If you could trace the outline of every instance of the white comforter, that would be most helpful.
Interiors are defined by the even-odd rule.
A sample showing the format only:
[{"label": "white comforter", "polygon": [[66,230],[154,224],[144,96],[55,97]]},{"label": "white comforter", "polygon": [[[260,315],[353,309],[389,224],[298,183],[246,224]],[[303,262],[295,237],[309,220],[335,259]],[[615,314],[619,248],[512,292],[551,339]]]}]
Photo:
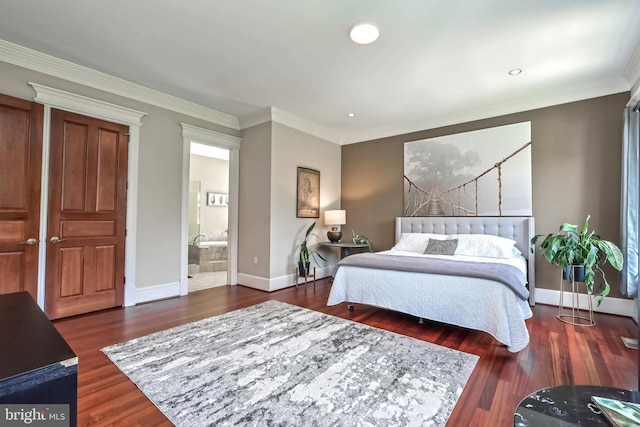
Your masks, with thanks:
[{"label": "white comforter", "polygon": [[[517,352],[528,346],[529,336],[525,321],[533,315],[528,302],[519,298],[505,284],[485,279],[444,275],[416,273],[364,268],[349,266],[341,266],[335,276],[327,305],[335,305],[343,302],[360,303],[382,307],[428,319],[486,332],[508,347],[510,352]],[[492,262],[507,262],[513,264],[521,264],[521,271],[526,271],[526,265],[523,259],[514,258],[507,260],[493,260]],[[488,258],[464,257],[468,262],[487,262]],[[429,257],[429,255],[384,251],[398,255]]]}]

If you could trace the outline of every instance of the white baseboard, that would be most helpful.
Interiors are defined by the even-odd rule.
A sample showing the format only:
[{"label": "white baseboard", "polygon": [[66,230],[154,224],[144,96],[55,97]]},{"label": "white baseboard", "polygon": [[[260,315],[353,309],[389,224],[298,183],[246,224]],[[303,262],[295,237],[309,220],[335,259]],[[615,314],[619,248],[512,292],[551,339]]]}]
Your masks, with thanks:
[{"label": "white baseboard", "polygon": [[[593,302],[593,308],[594,312],[599,312],[637,318],[638,311],[637,300],[618,298],[609,298],[605,297],[601,305],[598,307],[595,299]],[[559,306],[560,291],[554,290],[536,288],[535,293],[536,303],[546,304],[550,305]],[[585,294],[580,294],[579,299],[580,307],[588,307],[588,300],[589,296]],[[565,306],[571,303],[571,293],[565,292],[563,297]]]},{"label": "white baseboard", "polygon": [[171,283],[156,285],[140,288],[136,288],[135,301],[136,304],[162,299],[176,297],[180,295],[180,286],[179,282],[173,282]]},{"label": "white baseboard", "polygon": [[[286,275],[270,279],[246,274],[242,273],[238,273],[238,283],[242,285],[267,292],[271,292],[290,287],[295,286],[295,278],[294,274]],[[330,276],[333,269],[333,267],[316,267],[316,280],[322,279]]]},{"label": "white baseboard", "polygon": [[237,278],[238,276],[238,284],[264,291],[270,291],[269,286],[269,279],[267,278],[251,275],[239,272]]},{"label": "white baseboard", "polygon": [[[248,287],[268,292],[270,292],[289,287],[295,286],[295,278],[293,274],[270,279],[266,278],[242,273],[238,273],[238,283]],[[176,297],[180,296],[180,282],[173,282],[171,283],[156,285],[135,289],[135,304]],[[333,266],[332,267],[317,268],[316,273],[316,279],[328,277],[333,270]]]},{"label": "white baseboard", "polygon": [[[270,280],[270,291],[274,291],[282,289],[289,287],[295,286],[295,274],[290,274],[271,279]],[[333,267],[316,267],[316,281],[330,276],[332,271],[333,271]],[[298,285],[304,285],[304,281],[300,278]],[[307,279],[309,283],[309,279]]]}]

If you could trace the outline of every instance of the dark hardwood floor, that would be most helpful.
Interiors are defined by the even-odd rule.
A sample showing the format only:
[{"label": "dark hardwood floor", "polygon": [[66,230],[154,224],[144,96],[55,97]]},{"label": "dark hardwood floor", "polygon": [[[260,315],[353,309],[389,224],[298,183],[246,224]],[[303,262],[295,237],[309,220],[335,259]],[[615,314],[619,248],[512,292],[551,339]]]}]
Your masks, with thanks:
[{"label": "dark hardwood floor", "polygon": [[513,426],[513,413],[520,400],[535,390],[555,385],[574,384],[588,384],[637,389],[638,379],[638,351],[625,348],[620,336],[636,337],[638,329],[634,321],[628,318],[596,313],[597,327],[575,327],[556,320],[557,307],[537,305],[534,310],[534,317],[527,322],[532,341],[524,351],[513,354],[487,334],[431,322],[420,324],[413,317],[377,308],[357,305],[355,311],[349,312],[345,304],[331,307],[325,306],[330,288],[328,280],[319,280],[314,291],[313,284],[269,293],[240,286],[214,288],[193,293],[186,297],[170,299],[126,308],[115,309],[54,321],[55,325],[79,357],[78,425],[104,425],[149,426],[172,425],[161,413],[99,350],[103,347],[182,324],[272,299],[297,305],[478,355],[480,359],[448,422],[448,426]]}]

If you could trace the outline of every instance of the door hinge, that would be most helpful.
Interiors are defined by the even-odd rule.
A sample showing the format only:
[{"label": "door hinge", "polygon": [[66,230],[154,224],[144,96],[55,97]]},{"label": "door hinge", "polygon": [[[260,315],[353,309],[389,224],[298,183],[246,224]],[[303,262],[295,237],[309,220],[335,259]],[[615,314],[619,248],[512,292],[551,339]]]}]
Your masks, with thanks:
[{"label": "door hinge", "polygon": [[123,134],[127,137],[127,141],[130,142],[130,133],[125,133]]},{"label": "door hinge", "polygon": [[123,279],[123,284],[126,284],[126,276],[124,276]]},{"label": "door hinge", "polygon": [[126,238],[127,235],[127,230],[125,227],[125,229],[124,233]]}]

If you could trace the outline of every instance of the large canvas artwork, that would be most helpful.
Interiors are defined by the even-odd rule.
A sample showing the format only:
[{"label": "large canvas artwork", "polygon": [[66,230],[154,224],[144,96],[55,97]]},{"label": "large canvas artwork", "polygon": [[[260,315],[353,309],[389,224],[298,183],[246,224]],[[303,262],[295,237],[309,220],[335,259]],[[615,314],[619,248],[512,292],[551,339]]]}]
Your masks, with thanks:
[{"label": "large canvas artwork", "polygon": [[531,152],[531,122],[525,122],[423,140],[404,143],[404,216],[525,216],[532,215]]}]

